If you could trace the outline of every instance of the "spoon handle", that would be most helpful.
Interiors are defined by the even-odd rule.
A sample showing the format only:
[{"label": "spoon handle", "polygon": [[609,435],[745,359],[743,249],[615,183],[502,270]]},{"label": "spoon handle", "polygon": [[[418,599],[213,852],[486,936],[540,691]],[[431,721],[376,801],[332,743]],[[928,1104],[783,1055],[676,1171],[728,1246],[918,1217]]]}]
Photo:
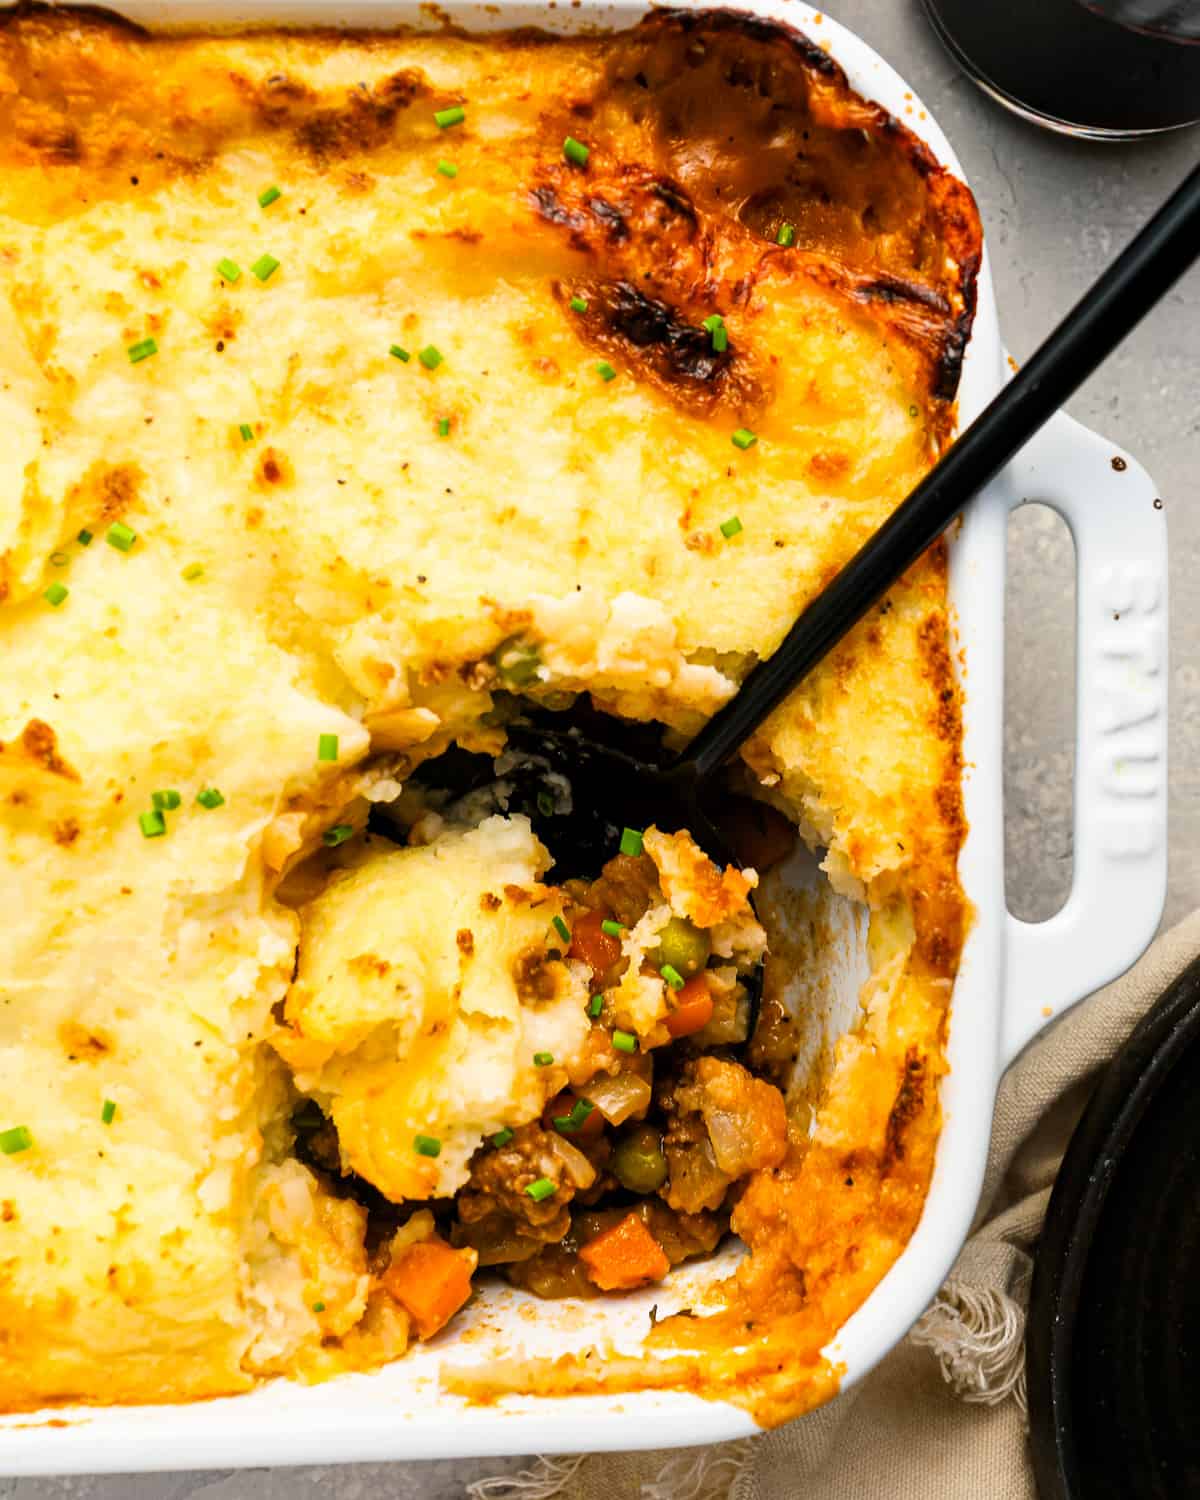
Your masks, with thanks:
[{"label": "spoon handle", "polygon": [[975,494],[1028,442],[1200,255],[1200,170],[1198,166],[1061,322],[1032,357],[957,440],[904,501],[800,615],[772,656],[752,669],[733,698],[719,710],[688,746],[679,761],[703,781],[731,757],[772,711],[913,564]]}]

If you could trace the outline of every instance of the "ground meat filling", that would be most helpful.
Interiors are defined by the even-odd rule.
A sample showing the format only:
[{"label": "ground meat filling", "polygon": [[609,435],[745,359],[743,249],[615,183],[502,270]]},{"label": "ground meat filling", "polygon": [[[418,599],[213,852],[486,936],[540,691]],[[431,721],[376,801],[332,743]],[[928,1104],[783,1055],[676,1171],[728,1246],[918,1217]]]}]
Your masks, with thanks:
[{"label": "ground meat filling", "polygon": [[721,1208],[733,1179],[719,1169],[707,1130],[700,1116],[675,1107],[673,1094],[668,1093],[664,1100],[667,1122],[664,1137],[664,1153],[669,1167],[665,1199],[670,1208],[689,1214]]},{"label": "ground meat filling", "polygon": [[680,1213],[672,1210],[656,1197],[630,1205],[575,1211],[570,1231],[557,1243],[545,1246],[527,1261],[504,1268],[508,1281],[540,1297],[595,1296],[600,1290],[590,1276],[586,1264],[580,1260],[579,1251],[615,1228],[632,1212],[640,1218],[671,1267],[693,1258],[712,1253],[728,1228],[728,1215],[712,1213]]},{"label": "ground meat filling", "polygon": [[673,1091],[676,1108],[697,1112],[702,1119],[718,1169],[735,1179],[760,1168],[778,1165],[785,1155],[787,1142],[787,1120],[784,1102],[778,1088],[753,1076],[746,1068],[711,1054],[687,1061],[682,1071],[680,1085]]},{"label": "ground meat filling", "polygon": [[[477,1249],[483,1266],[527,1259],[546,1243],[560,1241],[570,1228],[570,1203],[580,1185],[578,1170],[572,1175],[563,1157],[561,1137],[535,1123],[520,1127],[503,1146],[486,1148],[473,1159],[469,1184],[455,1196],[457,1219],[452,1236],[453,1243]],[[554,1192],[539,1200],[527,1191],[535,1182],[552,1182]]]},{"label": "ground meat filling", "polygon": [[[600,1134],[580,1152],[597,1172],[593,1183],[583,1191],[563,1167],[561,1138],[535,1124],[520,1129],[504,1146],[483,1149],[473,1162],[469,1186],[459,1193],[452,1243],[476,1249],[482,1265],[504,1265],[513,1282],[541,1296],[580,1295],[581,1289],[594,1290],[578,1260],[578,1252],[634,1211],[671,1264],[711,1251],[724,1231],[731,1187],[753,1170],[779,1164],[787,1144],[787,1118],[781,1092],[732,1060],[703,1054],[684,1060],[676,1073],[665,1072],[646,1117],[619,1130],[612,1141]],[[555,1195],[540,1203],[529,1197],[527,1187],[542,1177],[556,1182]],[[656,1172],[655,1155],[664,1164]]]},{"label": "ground meat filling", "polygon": [[663,900],[657,870],[652,860],[645,855],[631,856],[619,854],[606,864],[600,877],[589,885],[584,882],[569,882],[567,888],[584,905],[592,909],[604,911],[624,926],[633,927],[651,906]]}]

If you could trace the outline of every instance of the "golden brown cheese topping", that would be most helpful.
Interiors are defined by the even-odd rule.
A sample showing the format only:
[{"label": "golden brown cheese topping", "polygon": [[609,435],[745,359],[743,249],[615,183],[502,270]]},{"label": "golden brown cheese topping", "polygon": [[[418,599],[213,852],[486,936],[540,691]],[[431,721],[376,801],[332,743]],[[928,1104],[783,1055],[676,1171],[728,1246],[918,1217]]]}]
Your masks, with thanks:
[{"label": "golden brown cheese topping", "polygon": [[[853,94],[826,53],[789,31],[724,14],[657,15],[614,37],[318,32],[151,36],[106,18],[20,7],[0,21],[0,873],[8,919],[0,939],[0,1324],[0,1403],[179,1399],[239,1390],[264,1373],[320,1373],[395,1357],[437,1314],[397,1299],[402,1267],[441,1255],[448,1308],[474,1270],[473,1250],[439,1251],[428,1216],[397,1229],[388,1256],[364,1250],[365,1216],[292,1155],[295,1087],[349,1110],[376,1068],[409,1109],[413,1080],[391,1078],[369,1026],[401,1028],[429,998],[392,999],[359,951],[340,953],[316,1053],[280,1035],[281,1018],[319,1015],[303,942],[323,909],[321,851],[358,837],[371,803],[452,744],[499,753],[507,693],[557,708],[586,693],[600,709],[692,732],[926,469],[949,434],[981,243],[972,199],[898,122]],[[962,831],[958,698],[951,664],[942,551],[935,548],[747,747],[746,782],[798,820],[839,888],[871,903],[876,974],[869,1021],[838,1052],[811,1145],[797,1136],[784,1166],[751,1178],[733,1222],[754,1249],[721,1319],[656,1331],[679,1355],[660,1378],[726,1395],[735,1321],[760,1329],[741,1359],[739,1397],[772,1421],[830,1388],[818,1350],[899,1253],[919,1216],[936,1142],[942,1034],[965,919],[954,867]],[[446,1133],[509,1118],[475,1101],[447,1120]],[[496,1065],[535,1114],[545,1092]],[[529,1029],[506,997],[508,1035]]]}]

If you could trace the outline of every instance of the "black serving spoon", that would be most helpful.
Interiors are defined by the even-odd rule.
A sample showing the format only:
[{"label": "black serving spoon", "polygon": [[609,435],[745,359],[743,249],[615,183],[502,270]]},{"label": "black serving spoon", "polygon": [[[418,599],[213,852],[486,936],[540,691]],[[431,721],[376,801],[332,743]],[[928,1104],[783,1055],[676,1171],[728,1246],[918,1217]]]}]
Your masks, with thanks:
[{"label": "black serving spoon", "polygon": [[540,782],[532,804],[554,814],[537,820],[556,859],[556,873],[593,874],[613,852],[622,826],[688,829],[711,857],[727,864],[730,845],[710,813],[713,778],[770,714],[922,554],[973,497],[1034,436],[1200,254],[1200,171],[1197,167],[1035,353],[912,492],[797,619],[774,654],[751,670],[737,691],[678,756],[664,757],[634,737],[643,730],[606,716],[529,710],[507,727],[509,744],[525,758],[513,775],[539,778],[551,770],[570,783],[569,808]]}]

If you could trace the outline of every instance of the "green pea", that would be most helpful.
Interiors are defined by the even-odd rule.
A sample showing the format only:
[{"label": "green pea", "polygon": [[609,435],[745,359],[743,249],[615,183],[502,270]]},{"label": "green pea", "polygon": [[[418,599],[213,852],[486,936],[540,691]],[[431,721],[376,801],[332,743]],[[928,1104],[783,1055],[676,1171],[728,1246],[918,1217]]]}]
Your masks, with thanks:
[{"label": "green pea", "polygon": [[657,950],[650,950],[649,956],[656,967],[670,966],[687,980],[705,968],[711,952],[710,935],[684,918],[673,916],[659,933]]},{"label": "green pea", "polygon": [[518,688],[525,687],[537,680],[540,656],[536,646],[522,642],[519,638],[513,637],[501,643],[492,654],[492,660],[497,667],[500,677],[508,686]]},{"label": "green pea", "polygon": [[639,1126],[623,1136],[615,1148],[611,1164],[613,1172],[622,1185],[631,1191],[644,1195],[656,1191],[667,1179],[668,1167],[662,1146],[662,1137],[659,1131],[649,1126]]}]

